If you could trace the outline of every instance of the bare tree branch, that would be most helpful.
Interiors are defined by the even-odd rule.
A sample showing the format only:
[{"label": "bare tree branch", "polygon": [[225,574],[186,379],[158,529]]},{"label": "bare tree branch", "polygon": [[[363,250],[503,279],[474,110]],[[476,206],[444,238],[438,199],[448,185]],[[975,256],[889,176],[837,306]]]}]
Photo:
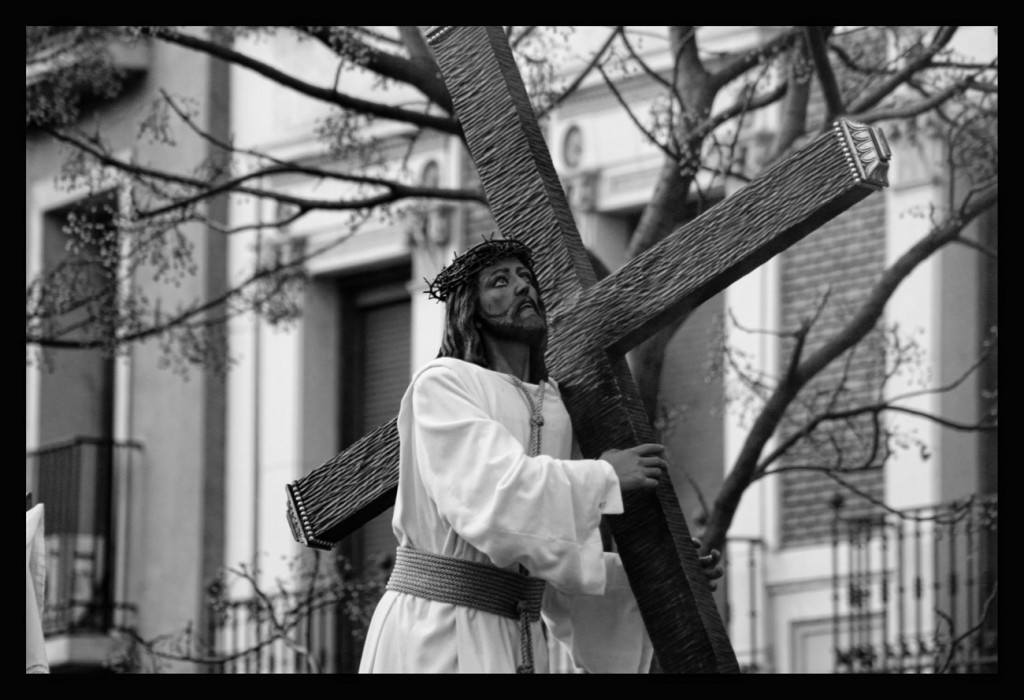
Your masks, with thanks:
[{"label": "bare tree branch", "polygon": [[302,168],[302,173],[318,179],[336,179],[350,182],[379,185],[388,187],[396,183],[391,180],[335,171],[297,163],[293,161],[275,157],[267,153],[253,149],[239,148],[232,143],[216,137],[200,127],[195,121],[162,87],[160,92],[166,103],[190,129],[194,133],[202,139],[223,150],[242,155],[247,155],[263,161],[290,168]]},{"label": "bare tree branch", "polygon": [[[944,664],[937,672],[938,674],[946,673],[950,667],[953,658],[960,645],[967,639],[982,629],[987,622],[991,607],[997,596],[998,590],[998,581],[994,581],[992,590],[984,602],[979,621],[970,628],[950,641],[948,652]],[[953,627],[953,621],[946,613],[936,608],[935,612],[941,616],[947,623],[952,631]]]},{"label": "bare tree branch", "polygon": [[548,105],[537,114],[538,119],[547,115],[577,90],[584,80],[600,62],[615,38],[621,34],[622,27],[615,27],[592,57],[565,89]]},{"label": "bare tree branch", "polygon": [[[376,581],[369,579],[352,582],[331,575],[322,576],[319,571],[320,558],[316,555],[313,568],[309,570],[307,582],[292,590],[287,589],[280,579],[277,583],[277,601],[258,582],[255,567],[251,570],[243,564],[240,568],[227,568],[224,572],[247,583],[253,594],[251,598],[223,600],[224,587],[210,585],[210,589],[217,611],[222,604],[231,609],[245,609],[249,620],[269,623],[256,638],[247,637],[233,640],[241,643],[241,647],[225,652],[218,651],[217,646],[208,646],[194,635],[192,622],[180,633],[159,635],[147,640],[134,628],[117,628],[136,648],[144,649],[151,659],[190,663],[206,667],[221,667],[242,660],[256,659],[276,645],[283,646],[302,658],[307,669],[314,674],[324,671],[314,651],[299,641],[301,629],[309,625],[315,612],[334,609],[354,620],[368,612],[366,608],[374,603],[373,596],[365,596],[364,591],[371,591],[380,587]],[[133,657],[129,662],[119,661],[116,666],[129,672],[137,671],[140,662]],[[153,671],[159,671],[159,666],[154,665]]]},{"label": "bare tree branch", "polygon": [[[258,600],[263,603],[263,608],[266,612],[267,618],[274,628],[271,637],[279,640],[292,650],[302,655],[313,673],[320,673],[321,667],[311,650],[304,646],[299,644],[288,635],[290,631],[298,626],[298,619],[290,625],[279,620],[275,612],[275,606],[266,593],[259,585],[257,580],[244,566],[241,571],[234,569],[228,569],[228,571],[237,575],[249,582]],[[314,590],[310,585],[305,604],[312,609],[311,603]]]},{"label": "bare tree branch", "polygon": [[974,423],[964,423],[946,418],[920,410],[907,407],[891,405],[864,407],[856,412],[850,411],[848,415],[852,416],[867,412],[886,411],[901,413],[927,419],[944,427],[965,432],[991,432],[998,430],[998,424],[994,422],[986,422],[986,418],[982,418]]},{"label": "bare tree branch", "polygon": [[811,89],[811,73],[808,67],[807,41],[799,38],[793,41],[786,62],[786,79],[784,84],[787,88],[781,110],[779,128],[771,148],[765,159],[765,163],[771,163],[784,153],[788,152],[799,139],[806,134],[808,111]]},{"label": "bare tree branch", "polygon": [[46,131],[56,138],[69,144],[90,155],[102,164],[115,168],[130,175],[185,185],[200,190],[197,194],[174,202],[159,210],[139,212],[143,216],[152,217],[228,191],[277,201],[293,205],[302,209],[345,210],[361,210],[404,199],[420,197],[468,201],[487,202],[479,191],[449,189],[406,185],[389,180],[341,173],[330,173],[329,177],[386,188],[390,192],[348,201],[304,198],[274,190],[244,186],[243,182],[263,175],[293,172],[309,174],[318,177],[325,176],[325,170],[292,164],[269,167],[263,170],[241,176],[231,181],[213,186],[208,181],[157,170],[118,159],[64,132],[45,126]]},{"label": "bare tree branch", "polygon": [[776,102],[784,97],[789,89],[789,82],[784,82],[767,92],[754,97],[755,87],[753,83],[736,102],[714,115],[699,126],[696,131],[701,134],[709,134],[727,121],[743,114],[763,108]]},{"label": "bare tree branch", "polygon": [[444,133],[460,135],[462,130],[455,119],[412,111],[343,94],[331,89],[323,88],[300,80],[291,75],[225,46],[169,29],[146,27],[141,33],[172,43],[203,52],[249,69],[297,92],[346,109],[353,110],[378,117],[434,129]]},{"label": "bare tree branch", "polygon": [[759,462],[757,471],[763,474],[772,472],[765,471],[770,464],[776,461],[793,447],[799,440],[804,438],[825,423],[846,420],[853,417],[864,415],[877,416],[885,411],[907,414],[926,419],[951,429],[968,432],[990,432],[998,429],[997,423],[987,422],[982,417],[977,423],[962,423],[920,410],[886,403],[876,403],[842,411],[828,412],[814,417],[805,427],[789,436]]},{"label": "bare tree branch", "polygon": [[826,106],[825,123],[830,125],[837,116],[844,113],[844,107],[836,77],[828,58],[826,48],[826,39],[834,27],[805,26],[804,34],[810,55],[815,67],[815,71],[818,76]]},{"label": "bare tree branch", "polygon": [[[659,144],[665,157],[654,191],[629,242],[627,252],[628,258],[634,258],[668,235],[685,220],[687,195],[699,166],[702,140],[700,135],[691,132],[691,127],[709,114],[717,91],[710,83],[710,77],[701,60],[696,40],[696,28],[691,26],[674,26],[669,28],[669,45],[675,60],[672,81],[676,85],[681,109],[684,113],[673,135],[673,143],[680,147],[668,150]],[[633,352],[633,357],[650,356],[643,364],[648,365],[650,372],[660,372],[657,360],[651,355],[659,345],[666,343],[670,330],[654,336]]]},{"label": "bare tree branch", "polygon": [[958,237],[954,242],[954,244],[962,245],[976,251],[993,259],[994,260],[998,260],[998,251],[983,245],[975,241],[961,237]]},{"label": "bare tree branch", "polygon": [[257,221],[252,223],[229,227],[223,226],[220,222],[214,221],[207,217],[198,217],[204,225],[221,234],[230,236],[245,232],[253,231],[261,229],[282,229],[294,223],[313,211],[311,208],[298,207],[295,212],[282,218],[268,221]]},{"label": "bare tree branch", "polygon": [[710,85],[716,91],[761,62],[769,59],[789,47],[796,38],[801,35],[802,31],[799,27],[789,29],[763,44],[725,61],[711,76]]},{"label": "bare tree branch", "polygon": [[514,50],[519,47],[521,43],[535,32],[539,28],[536,26],[526,26],[514,37],[510,36],[514,28],[509,27],[506,32],[510,39],[511,48]]},{"label": "bare tree branch", "polygon": [[902,85],[906,80],[931,62],[934,56],[950,42],[957,31],[957,27],[939,27],[936,31],[930,46],[909,61],[900,69],[896,71],[886,80],[876,87],[869,93],[852,102],[847,108],[847,114],[854,115],[860,115],[876,105]]},{"label": "bare tree branch", "polygon": [[916,243],[888,268],[849,323],[803,361],[790,378],[782,381],[768,400],[747,436],[733,467],[727,476],[716,500],[706,535],[711,546],[720,548],[742,494],[756,473],[760,454],[801,388],[830,362],[862,339],[874,326],[883,313],[886,304],[902,281],[922,262],[934,252],[957,237],[967,224],[997,203],[998,188],[992,187],[970,205],[968,209],[959,211]]},{"label": "bare tree branch", "polygon": [[632,45],[623,27],[617,27],[622,38],[623,44],[632,58],[649,77],[656,82],[672,92],[676,100],[681,103],[683,102],[682,97],[679,95],[676,84],[672,81],[666,79],[650,67],[647,62],[642,59]]},{"label": "bare tree branch", "polygon": [[796,338],[797,331],[774,330],[770,329],[753,328],[744,325],[736,318],[732,308],[730,307],[727,312],[731,322],[735,326],[740,330],[744,332],[754,334],[769,335],[781,338]]},{"label": "bare tree branch", "polygon": [[649,141],[665,154],[669,158],[676,159],[678,156],[662,143],[647,129],[640,122],[609,76],[605,72],[601,66],[596,66],[596,68],[603,78],[612,93],[638,130],[639,130],[646,136]]},{"label": "bare tree branch", "polygon": [[952,84],[943,90],[923,100],[912,102],[907,102],[899,106],[883,108],[863,113],[858,115],[858,120],[867,123],[873,123],[885,120],[900,119],[907,119],[938,108],[954,97],[963,93],[974,85],[975,77],[969,76]]},{"label": "bare tree branch", "polygon": [[836,55],[845,67],[857,73],[871,76],[882,75],[892,75],[896,70],[887,66],[867,66],[857,63],[854,58],[850,56],[846,49],[836,42],[829,42],[827,47],[828,51]]},{"label": "bare tree branch", "polygon": [[793,334],[795,342],[787,367],[782,376],[782,383],[789,383],[797,377],[797,373],[803,354],[803,349],[810,331],[822,314],[831,295],[831,287],[829,286],[822,295],[811,317],[803,320],[798,328]]},{"label": "bare tree branch", "polygon": [[[347,49],[357,55],[360,66],[382,77],[402,82],[415,88],[451,115],[453,109],[450,96],[441,78],[435,62],[418,28],[414,26],[399,26],[400,43],[376,33],[370,33],[363,27],[346,27],[346,36],[342,39],[337,38],[334,27],[320,26],[293,27],[298,31],[314,38],[333,51],[339,52],[339,42],[352,45]],[[353,34],[357,31],[405,48],[409,54],[408,58],[378,49],[357,39]]]},{"label": "bare tree branch", "polygon": [[[155,324],[145,328],[124,333],[113,339],[114,344],[123,345],[159,335],[174,327],[182,325],[239,297],[244,291],[263,279],[275,279],[277,285],[284,283],[281,274],[289,270],[297,269],[316,257],[343,243],[350,237],[349,233],[319,247],[315,248],[292,260],[257,270],[244,280],[224,292],[201,303],[194,304]],[[92,341],[63,341],[56,338],[38,337],[26,334],[26,344],[44,347],[75,349],[92,349],[105,347],[108,343],[102,340]]]}]

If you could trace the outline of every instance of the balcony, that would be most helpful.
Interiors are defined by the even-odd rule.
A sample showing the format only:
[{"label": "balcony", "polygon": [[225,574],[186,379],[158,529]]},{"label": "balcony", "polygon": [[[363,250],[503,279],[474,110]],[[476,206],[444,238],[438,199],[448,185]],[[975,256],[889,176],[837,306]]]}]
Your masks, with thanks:
[{"label": "balcony", "polygon": [[836,503],[833,533],[833,626],[834,670],[839,673],[997,673],[997,548],[998,496],[977,496],[926,508],[883,512],[868,517],[844,518],[841,501]]},{"label": "balcony", "polygon": [[298,574],[299,590],[272,592],[257,590],[249,578],[244,583],[253,591],[250,597],[229,596],[228,591],[235,586],[215,583],[210,590],[207,639],[212,655],[206,660],[205,669],[215,673],[353,673],[357,670],[364,637],[371,615],[384,591],[384,585],[390,572],[390,561],[370,564],[355,572],[343,557],[315,552]]},{"label": "balcony", "polygon": [[97,639],[107,639],[111,631],[133,627],[135,608],[124,602],[122,596],[125,568],[123,539],[126,534],[127,477],[141,449],[138,444],[82,437],[65,442],[26,453],[27,485],[33,501],[44,504],[46,563],[43,628],[47,643],[47,656],[53,671],[97,667],[106,660],[105,644],[97,644]]},{"label": "balcony", "polygon": [[339,664],[339,643],[340,605],[336,602],[326,602],[321,599],[316,605],[305,605],[302,594],[280,593],[262,597],[224,602],[215,606],[216,614],[212,617],[210,638],[214,640],[217,662],[209,665],[213,673],[337,673]]},{"label": "balcony", "polygon": [[747,537],[729,537],[723,556],[724,575],[718,587],[724,597],[724,623],[730,632],[741,673],[762,673],[771,672],[771,652],[769,641],[763,631],[762,599],[765,592],[765,569],[766,547],[763,539]]},{"label": "balcony", "polygon": [[[833,610],[831,623],[833,667],[834,673],[988,673],[997,671],[997,613],[996,609],[998,500],[992,495],[910,510],[880,513],[867,517],[846,517],[837,500],[831,545]],[[347,619],[358,600],[353,600],[351,580],[345,587],[315,585],[312,592],[215,602],[208,635],[220,661],[212,670],[223,673],[343,673],[355,671],[360,643],[351,633],[361,627]],[[724,616],[742,673],[774,673],[772,643],[767,631],[770,600],[765,574],[767,558],[773,555],[760,538],[729,537],[724,554],[725,576],[718,584],[719,595],[732,595],[724,603]],[[365,610],[372,610],[372,599],[360,601]]]}]

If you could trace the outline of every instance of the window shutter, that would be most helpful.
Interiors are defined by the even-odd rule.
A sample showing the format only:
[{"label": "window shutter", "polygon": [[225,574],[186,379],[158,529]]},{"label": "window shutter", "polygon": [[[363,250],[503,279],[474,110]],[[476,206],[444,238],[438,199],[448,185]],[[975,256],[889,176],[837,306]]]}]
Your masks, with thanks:
[{"label": "window shutter", "polygon": [[[366,434],[397,415],[402,397],[410,381],[411,325],[411,307],[408,298],[398,301],[360,308],[363,330],[363,365],[361,374],[362,424],[360,434]],[[391,524],[393,507],[364,525],[364,551],[367,561],[373,561],[381,554],[393,555],[397,542],[394,537]]]}]

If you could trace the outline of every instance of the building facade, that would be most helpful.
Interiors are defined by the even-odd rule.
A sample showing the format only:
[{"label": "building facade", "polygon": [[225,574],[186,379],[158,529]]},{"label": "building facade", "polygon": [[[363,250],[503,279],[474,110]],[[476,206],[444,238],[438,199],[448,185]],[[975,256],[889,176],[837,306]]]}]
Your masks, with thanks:
[{"label": "building facade", "polygon": [[[38,484],[44,455],[70,441],[78,455],[111,444],[109,502],[95,507],[112,515],[91,544],[72,526],[50,528],[57,509],[47,506],[48,532],[78,537],[53,546],[56,572],[60,548],[115,554],[92,566],[113,584],[109,600],[126,606],[141,637],[151,638],[194,622],[221,652],[231,647],[226,625],[206,604],[207,587],[221,567],[256,566],[254,578],[265,590],[295,579],[291,562],[307,553],[294,541],[285,518],[285,487],[394,415],[412,371],[437,355],[444,311],[421,292],[444,263],[494,229],[488,211],[478,203],[433,203],[390,217],[355,222],[347,213],[315,212],[285,227],[275,225],[287,212],[265,199],[214,200],[230,225],[260,224],[228,238],[196,230],[201,271],[190,284],[215,290],[242,281],[255,256],[321,252],[309,260],[299,320],[278,326],[247,314],[229,321],[232,370],[225,378],[202,372],[186,382],[158,366],[156,349],[142,345],[115,359],[58,356],[57,371],[27,367],[28,485],[44,502],[49,492]],[[796,470],[758,480],[746,491],[730,533],[727,578],[717,594],[740,663],[750,671],[801,672],[866,669],[871,650],[909,667],[936,652],[925,643],[904,654],[886,653],[886,645],[931,639],[941,621],[929,612],[948,591],[936,581],[983,560],[980,530],[969,554],[934,545],[935,523],[886,541],[877,510],[861,497],[836,500],[835,482]],[[889,188],[865,200],[699,307],[669,343],[662,377],[663,433],[683,511],[694,530],[700,528],[701,496],[713,499],[742,445],[750,419],[737,409],[736,376],[713,370],[720,358],[713,349],[722,338],[749,358],[754,371],[776,376],[787,356],[783,338],[742,329],[790,329],[806,316],[824,285],[847,310],[884,268],[927,230],[928,221],[906,212],[942,201],[942,153],[889,132],[894,153]],[[136,142],[128,117],[166,85],[195,98],[208,130],[282,159],[329,165],[332,157],[313,135],[327,108],[238,67],[155,41],[143,51],[139,82],[96,112],[127,151],[150,162],[189,162],[210,144],[199,138],[168,152]],[[551,112],[541,125],[585,245],[611,271],[625,263],[628,239],[652,190],[664,156],[631,123],[613,92],[591,81]],[[970,364],[987,327],[995,324],[995,267],[965,248],[946,247],[914,272],[887,307],[885,319],[915,333],[933,380],[950,383]],[[959,499],[996,492],[994,440],[907,419],[930,453],[905,451],[855,484],[898,510],[934,508]],[[76,194],[53,186],[61,153],[51,138],[30,132],[27,137],[27,276],[59,254],[58,219],[77,203]],[[403,162],[406,182],[459,188],[476,181],[471,160],[457,137],[428,133],[410,144],[402,127],[375,126],[385,161]],[[282,35],[237,41],[235,48],[312,83],[331,84],[337,76],[325,48]],[[395,544],[387,511],[341,543],[337,551],[364,572],[386,561]],[[948,393],[920,396],[914,406],[925,412],[974,420],[986,384],[975,376]],[[359,643],[345,640],[351,625],[335,621],[316,641],[328,651],[321,670],[352,671]],[[261,177],[259,186],[319,198],[345,193],[345,186],[281,173]],[[705,49],[733,51],[771,34],[776,28],[711,27],[702,29]],[[980,574],[964,574],[973,587],[947,603],[961,626],[977,622],[975,600],[987,590]],[[66,632],[50,638],[51,665],[99,664],[106,647],[81,660],[69,648],[83,636]],[[297,670],[274,645],[218,670]],[[743,133],[746,157],[756,162],[764,136],[775,128],[780,115],[763,109]],[[620,95],[639,110],[656,98],[657,85],[639,76],[620,85]],[[877,387],[878,360],[865,359],[847,374],[853,387],[867,396]],[[372,95],[378,88],[357,73],[344,75],[347,93]],[[995,249],[996,223],[994,215],[974,223],[978,237]],[[972,52],[995,52],[994,36],[979,29]],[[925,591],[897,611],[894,601],[913,587]],[[724,198],[743,183],[731,182],[708,195]],[[648,57],[654,66],[669,59],[655,47]],[[841,312],[822,326],[822,335],[841,323]],[[892,383],[884,390],[894,397],[911,389]]]},{"label": "building facade", "polygon": [[[129,353],[111,357],[100,350],[50,349],[45,360],[29,345],[26,372],[27,491],[46,508],[47,566],[46,634],[48,658],[52,671],[97,669],[108,663],[119,642],[107,633],[124,625],[147,639],[206,618],[205,584],[224,562],[224,514],[226,414],[224,380],[201,371],[185,382],[160,367],[160,349],[151,343],[134,346]],[[109,51],[128,76],[120,93],[86,101],[86,119],[102,125],[116,155],[169,170],[208,157],[210,145],[202,139],[184,137],[172,149],[138,139],[138,118],[163,88],[191,97],[200,106],[196,119],[212,133],[225,133],[228,113],[221,102],[229,81],[226,66],[182,48],[144,42],[131,45],[86,44],[83,51]],[[99,197],[107,207],[121,207],[128,191],[114,178],[98,193],[86,183],[61,179],[65,147],[43,130],[30,128],[26,135],[26,281],[72,257],[61,228],[71,215],[83,212]],[[223,283],[227,260],[223,240],[196,226],[184,226],[183,235],[193,243],[198,272],[178,286],[150,287],[150,293],[164,294],[168,308],[198,292],[216,291]],[[27,85],[60,76],[60,61],[27,70]]]}]

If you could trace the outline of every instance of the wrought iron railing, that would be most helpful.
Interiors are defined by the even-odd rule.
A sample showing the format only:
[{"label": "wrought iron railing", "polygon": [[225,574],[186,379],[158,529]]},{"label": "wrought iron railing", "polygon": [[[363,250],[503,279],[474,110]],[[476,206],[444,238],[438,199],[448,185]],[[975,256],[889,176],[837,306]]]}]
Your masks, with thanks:
[{"label": "wrought iron railing", "polygon": [[214,673],[336,673],[340,670],[339,603],[320,600],[317,604],[305,605],[302,594],[285,593],[220,603],[210,618],[209,638],[213,640],[214,658],[222,660],[211,666]]},{"label": "wrought iron railing", "polygon": [[[383,592],[390,569],[390,561],[372,562],[355,571],[338,552],[324,556],[314,551],[312,559],[304,558],[295,562],[296,590],[286,590],[279,581],[272,590],[256,588],[256,577],[250,569],[239,581],[237,571],[211,585],[208,605],[206,645],[210,651],[204,668],[215,673],[352,673],[357,670],[363,642],[370,618]],[[251,590],[251,596],[239,597],[236,584],[241,582]]]},{"label": "wrought iron railing", "polygon": [[833,532],[833,628],[834,666],[835,672],[874,673],[997,672],[997,548],[998,496],[976,496],[936,506],[900,511],[884,511],[868,517],[843,518],[841,501],[836,500]]},{"label": "wrought iron railing", "polygon": [[[314,592],[278,593],[231,600],[215,597],[210,604],[207,635],[211,652],[205,667],[215,673],[345,673],[356,671],[365,625],[353,620],[356,605],[362,607],[365,616],[382,593],[381,582],[385,579],[377,577],[364,584],[348,583],[345,589],[317,584]],[[761,634],[764,585],[764,542],[755,538],[730,538],[726,549],[725,574],[720,583],[723,591],[739,590],[742,600],[726,600],[725,616],[727,626],[733,613],[742,616],[730,629],[738,631],[741,644],[736,650],[742,671],[746,673],[770,672],[767,639]],[[731,585],[737,578],[742,579],[739,586]],[[363,587],[353,592],[353,585]]]},{"label": "wrought iron railing", "polygon": [[141,448],[137,443],[118,443],[108,440],[81,437],[27,453],[27,487],[36,502],[45,505],[46,576],[43,621],[44,634],[48,636],[81,632],[105,633],[113,629],[130,627],[133,623],[134,607],[116,599],[119,539],[127,527],[123,517],[118,514],[125,498],[117,496],[117,490],[131,468],[132,459]]},{"label": "wrought iron railing", "polygon": [[759,632],[762,628],[761,613],[761,599],[765,588],[764,571],[765,544],[761,538],[729,537],[723,558],[724,573],[720,587],[725,593],[724,621],[730,634],[742,673],[758,673],[769,672],[770,657],[767,638]]},{"label": "wrought iron railing", "polygon": [[[834,672],[843,673],[993,672],[997,670],[996,559],[998,504],[996,495],[897,512],[886,512],[870,517],[845,518],[837,507],[833,531],[833,626]],[[212,616],[209,633],[218,657],[225,659],[213,668],[220,673],[266,673],[349,672],[355,670],[359,650],[351,635],[354,626],[346,618],[352,601],[319,593],[303,608],[302,594],[282,594],[220,603]],[[759,538],[730,537],[726,549],[726,573],[719,586],[726,597],[724,615],[743,673],[772,673],[770,641],[765,633],[765,543]]]}]

